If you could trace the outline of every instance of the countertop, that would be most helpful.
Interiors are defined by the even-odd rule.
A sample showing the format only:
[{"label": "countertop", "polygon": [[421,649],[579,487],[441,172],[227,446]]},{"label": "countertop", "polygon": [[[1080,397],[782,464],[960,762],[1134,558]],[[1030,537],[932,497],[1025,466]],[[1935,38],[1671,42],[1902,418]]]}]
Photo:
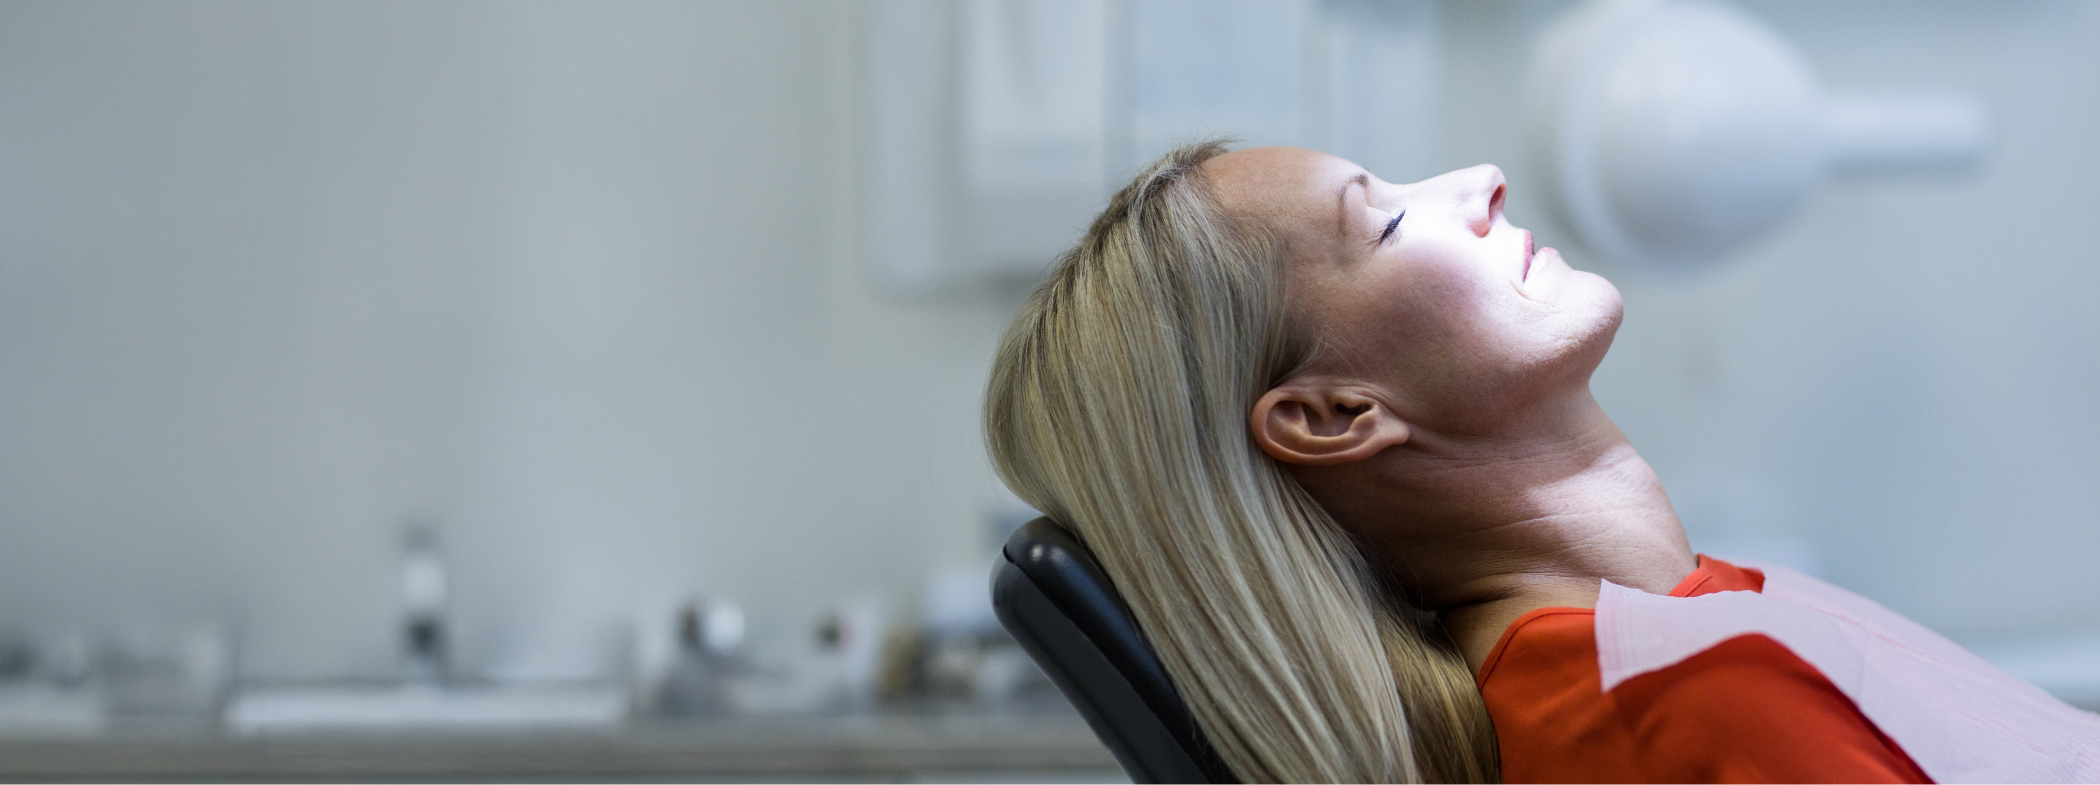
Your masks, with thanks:
[{"label": "countertop", "polygon": [[1128,781],[1080,717],[1067,711],[878,713],[819,716],[746,716],[674,721],[635,721],[614,729],[513,732],[339,732],[245,736],[211,732],[111,732],[86,736],[0,737],[0,780],[9,781],[913,781]]}]

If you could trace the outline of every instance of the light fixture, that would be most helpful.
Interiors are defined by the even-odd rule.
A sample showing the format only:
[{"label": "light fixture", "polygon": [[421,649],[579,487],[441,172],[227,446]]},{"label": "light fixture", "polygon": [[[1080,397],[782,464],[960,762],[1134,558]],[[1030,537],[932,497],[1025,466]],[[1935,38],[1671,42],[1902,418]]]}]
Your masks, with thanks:
[{"label": "light fixture", "polygon": [[1573,14],[1542,37],[1534,59],[1529,98],[1534,151],[1558,212],[1594,252],[1644,270],[1702,270],[1785,219],[1826,176],[1960,167],[1981,156],[1991,132],[1988,114],[1974,96],[1947,91],[1850,95],[1826,95],[1806,60],[1775,31],[1732,6],[1709,0],[1596,0]]}]

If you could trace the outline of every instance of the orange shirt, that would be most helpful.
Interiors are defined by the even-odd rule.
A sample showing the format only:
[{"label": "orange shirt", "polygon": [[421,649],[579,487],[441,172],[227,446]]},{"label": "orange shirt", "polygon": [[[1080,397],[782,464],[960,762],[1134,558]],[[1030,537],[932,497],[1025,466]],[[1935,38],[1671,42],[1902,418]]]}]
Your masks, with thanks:
[{"label": "orange shirt", "polygon": [[[1633,677],[1608,693],[1602,693],[1592,610],[1556,607],[1533,610],[1512,623],[1484,662],[1478,679],[1498,736],[1506,782],[1931,782],[1921,769],[1816,669],[1770,637],[1752,634],[1733,638],[1668,668]],[[1730,590],[1762,591],[1764,574],[1701,555],[1699,567],[1669,594],[1691,596]]]}]

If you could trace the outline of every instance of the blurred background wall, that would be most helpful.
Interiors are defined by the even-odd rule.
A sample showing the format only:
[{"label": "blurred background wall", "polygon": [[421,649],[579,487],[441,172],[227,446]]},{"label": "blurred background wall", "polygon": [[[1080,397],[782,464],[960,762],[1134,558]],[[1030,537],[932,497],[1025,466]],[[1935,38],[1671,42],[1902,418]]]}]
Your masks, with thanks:
[{"label": "blurred background wall", "polygon": [[[745,604],[757,648],[789,657],[823,607],[870,597],[904,608],[930,574],[983,569],[1005,504],[979,447],[977,402],[990,353],[1018,290],[907,299],[883,292],[868,267],[858,25],[865,7],[839,2],[692,3],[0,4],[0,624],[56,635],[151,619],[216,620],[232,626],[250,679],[389,676],[399,660],[401,530],[411,520],[435,524],[452,573],[458,667],[495,678],[581,678],[616,672],[633,625],[662,623],[685,597],[726,596]],[[1747,0],[1738,4],[1788,35],[1834,88],[1964,87],[1985,97],[1998,125],[1994,152],[1970,175],[1834,185],[1779,231],[1705,276],[1657,281],[1569,248],[1572,263],[1610,276],[1626,295],[1628,317],[1596,384],[1601,399],[1666,479],[1698,546],[1790,558],[1955,636],[1990,641],[2100,629],[2100,529],[2095,382],[2100,380],[2100,250],[2081,233],[2100,203],[2100,4],[2084,0],[1871,3]],[[1435,84],[1408,87],[1437,120],[1382,176],[1399,181],[1488,160],[1510,171],[1510,216],[1549,244],[1571,243],[1529,189],[1519,102],[1532,37],[1573,4],[1525,0],[1412,3],[1433,26]]]},{"label": "blurred background wall", "polygon": [[0,385],[0,622],[43,630],[88,629],[145,619],[224,620],[238,628],[246,674],[276,678],[393,674],[400,645],[400,538],[404,520],[435,522],[452,569],[458,665],[469,672],[539,678],[602,675],[621,627],[640,614],[668,626],[674,603],[692,595],[727,595],[748,606],[754,639],[802,637],[817,608],[849,598],[903,594],[943,561],[980,561],[983,508],[996,499],[974,426],[984,365],[1008,303],[890,303],[867,289],[853,259],[849,4],[769,2],[682,4],[6,4],[0,15]]}]

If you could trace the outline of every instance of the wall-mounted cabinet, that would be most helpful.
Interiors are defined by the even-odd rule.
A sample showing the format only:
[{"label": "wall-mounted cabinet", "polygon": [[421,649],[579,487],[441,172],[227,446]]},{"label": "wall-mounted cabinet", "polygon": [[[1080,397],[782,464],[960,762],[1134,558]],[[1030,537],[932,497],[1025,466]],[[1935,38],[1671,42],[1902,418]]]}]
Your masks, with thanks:
[{"label": "wall-mounted cabinet", "polygon": [[1223,136],[1249,145],[1284,144],[1325,149],[1359,161],[1390,181],[1426,177],[1435,160],[1439,3],[1417,0],[864,0],[860,22],[864,233],[874,281],[903,296],[963,292],[1031,283],[1072,242],[1111,192],[1142,166],[1178,143]]}]

